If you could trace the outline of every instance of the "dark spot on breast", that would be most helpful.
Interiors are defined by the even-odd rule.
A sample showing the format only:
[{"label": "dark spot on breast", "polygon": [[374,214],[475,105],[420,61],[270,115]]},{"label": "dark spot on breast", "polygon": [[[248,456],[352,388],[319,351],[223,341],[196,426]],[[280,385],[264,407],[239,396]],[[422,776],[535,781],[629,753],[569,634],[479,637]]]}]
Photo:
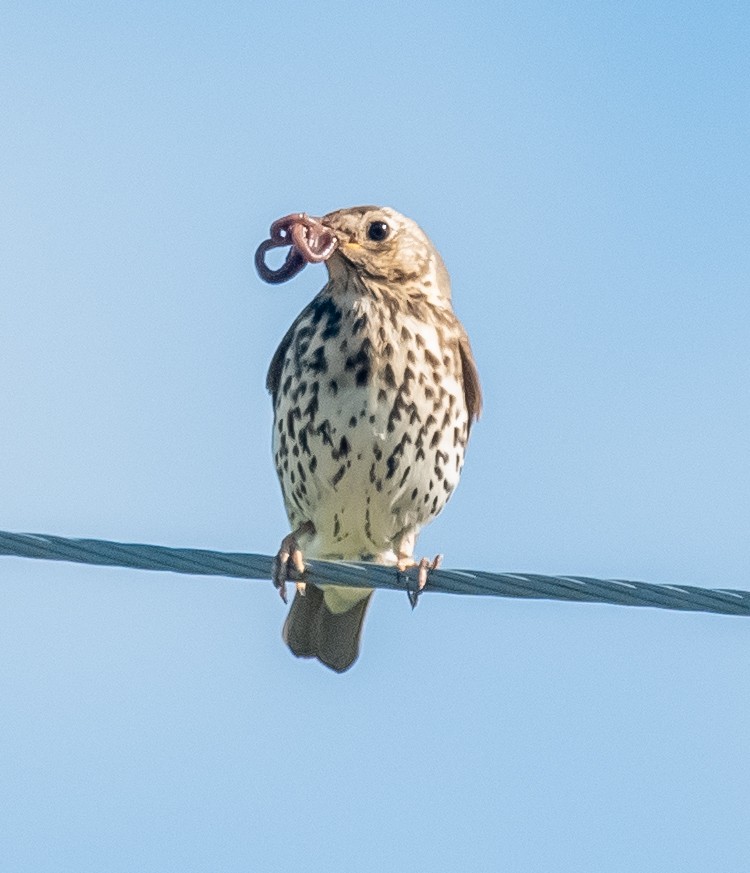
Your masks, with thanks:
[{"label": "dark spot on breast", "polygon": [[312,421],[315,417],[317,413],[319,406],[317,392],[312,392],[312,395],[308,404],[304,411],[304,415]]},{"label": "dark spot on breast", "polygon": [[345,361],[345,370],[356,370],[355,381],[358,387],[362,387],[369,381],[371,365],[371,342],[369,338],[365,338],[356,354],[348,356]]},{"label": "dark spot on breast", "polygon": [[298,437],[299,443],[303,452],[310,455],[310,452],[307,434],[308,425],[300,430]]},{"label": "dark spot on breast", "polygon": [[332,339],[338,336],[341,327],[342,311],[332,302],[331,308],[327,312],[327,322],[322,334],[322,339],[327,340]]},{"label": "dark spot on breast", "polygon": [[353,322],[352,326],[352,330],[353,334],[357,334],[363,330],[367,324],[367,319],[365,315],[361,315]]},{"label": "dark spot on breast", "polygon": [[321,438],[323,445],[328,445],[333,446],[331,435],[331,427],[328,420],[325,420],[317,427],[316,432]]},{"label": "dark spot on breast", "polygon": [[338,382],[334,379],[329,380],[329,389],[331,393],[335,396],[338,391]]},{"label": "dark spot on breast", "polygon": [[369,365],[371,356],[371,343],[370,339],[366,337],[363,341],[358,351],[354,354],[346,358],[345,367],[348,371],[354,369],[362,365]]},{"label": "dark spot on breast", "polygon": [[305,395],[308,387],[307,382],[304,380],[297,385],[296,389],[292,392],[291,396],[293,402],[297,402],[299,398]]},{"label": "dark spot on breast", "polygon": [[351,428],[355,427],[357,423],[357,419],[356,416],[351,416],[349,422],[349,427]]},{"label": "dark spot on breast", "polygon": [[382,375],[386,385],[391,388],[395,388],[396,384],[395,375],[392,367],[390,363],[387,363],[383,370]]},{"label": "dark spot on breast", "polygon": [[342,436],[337,450],[333,452],[334,460],[338,460],[340,457],[344,457],[349,454],[350,449],[350,445],[346,437],[347,436]]},{"label": "dark spot on breast", "polygon": [[329,321],[321,336],[323,340],[329,340],[337,337],[340,331],[341,323],[340,324],[340,318],[336,321]]},{"label": "dark spot on breast", "polygon": [[439,366],[440,362],[438,358],[428,349],[425,349],[424,356],[429,366],[435,368]]},{"label": "dark spot on breast", "polygon": [[[313,325],[317,326],[324,316],[334,313],[338,310],[332,298],[326,294],[321,294],[310,303],[310,310]],[[304,329],[309,330],[309,328]]]},{"label": "dark spot on breast", "polygon": [[326,340],[336,337],[340,330],[342,316],[342,312],[331,297],[326,295],[316,298],[311,305],[312,322],[316,327],[325,317],[326,321],[326,325],[322,333],[322,339]]},{"label": "dark spot on breast", "polygon": [[325,356],[325,350],[324,346],[319,346],[311,355],[307,365],[307,369],[314,374],[326,373],[328,368]]},{"label": "dark spot on breast", "polygon": [[[387,468],[386,480],[390,478],[394,475],[396,469],[400,463],[400,458],[403,456],[406,445],[412,442],[410,435],[405,432],[391,453],[386,462]],[[400,485],[403,485],[404,480],[408,474],[408,469],[401,481]]]},{"label": "dark spot on breast", "polygon": [[332,486],[335,488],[343,477],[346,471],[346,466],[342,464],[332,478],[331,481]]}]

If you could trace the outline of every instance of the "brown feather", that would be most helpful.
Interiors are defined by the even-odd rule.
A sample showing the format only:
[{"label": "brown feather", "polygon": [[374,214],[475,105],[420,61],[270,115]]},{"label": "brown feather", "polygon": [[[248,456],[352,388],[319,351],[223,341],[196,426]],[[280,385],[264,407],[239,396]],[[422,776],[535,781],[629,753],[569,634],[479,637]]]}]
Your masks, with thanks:
[{"label": "brown feather", "polygon": [[281,635],[294,655],[304,658],[317,658],[321,663],[337,672],[343,672],[351,667],[358,657],[363,623],[372,592],[343,613],[334,613],[329,610],[324,599],[324,591],[309,583],[304,596],[296,593]]},{"label": "brown feather", "polygon": [[472,423],[479,418],[482,410],[482,395],[478,371],[468,337],[465,332],[459,341],[459,348],[462,371],[464,392],[469,416],[469,430]]},{"label": "brown feather", "polygon": [[280,384],[283,367],[287,352],[297,330],[299,321],[305,316],[306,310],[304,310],[294,321],[282,339],[272,358],[266,378],[266,388],[271,394],[275,405]]}]

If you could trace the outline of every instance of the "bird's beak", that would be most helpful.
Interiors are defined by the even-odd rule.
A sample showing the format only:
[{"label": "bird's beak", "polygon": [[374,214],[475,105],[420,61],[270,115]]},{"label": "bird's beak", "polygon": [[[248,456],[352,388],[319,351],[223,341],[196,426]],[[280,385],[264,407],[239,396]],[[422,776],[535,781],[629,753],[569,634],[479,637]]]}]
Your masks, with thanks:
[{"label": "bird's beak", "polygon": [[336,238],[337,242],[336,248],[345,257],[347,252],[352,254],[364,247],[361,244],[352,240],[346,232],[336,227],[336,223],[333,220],[337,217],[338,213],[332,213],[325,216],[320,220],[322,225]]}]

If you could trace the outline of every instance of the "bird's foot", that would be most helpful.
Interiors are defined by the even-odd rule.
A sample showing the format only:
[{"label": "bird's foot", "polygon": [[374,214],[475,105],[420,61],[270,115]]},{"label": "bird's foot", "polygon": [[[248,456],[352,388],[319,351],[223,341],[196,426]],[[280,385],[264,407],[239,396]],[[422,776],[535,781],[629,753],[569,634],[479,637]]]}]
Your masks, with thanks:
[{"label": "bird's foot", "polygon": [[433,560],[423,556],[418,562],[410,556],[403,556],[399,558],[396,566],[399,574],[403,574],[409,569],[416,567],[418,570],[416,589],[409,585],[407,591],[408,598],[413,610],[417,606],[418,600],[427,583],[429,572],[436,570],[440,567],[443,559],[443,554],[438,554]]},{"label": "bird's foot", "polygon": [[303,534],[315,534],[315,528],[311,522],[306,522],[283,538],[278,552],[273,561],[272,580],[274,585],[277,589],[283,602],[287,604],[286,581],[294,581],[298,592],[304,596],[306,583],[295,577],[304,576],[305,568],[302,552],[299,545],[298,537]]}]

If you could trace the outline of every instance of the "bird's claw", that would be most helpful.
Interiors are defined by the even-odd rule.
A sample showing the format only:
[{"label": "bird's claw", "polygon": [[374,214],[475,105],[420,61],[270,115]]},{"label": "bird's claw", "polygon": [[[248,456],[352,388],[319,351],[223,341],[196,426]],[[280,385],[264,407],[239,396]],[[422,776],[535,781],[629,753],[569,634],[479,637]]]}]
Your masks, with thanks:
[{"label": "bird's claw", "polygon": [[[302,553],[297,540],[297,532],[288,534],[283,540],[273,563],[272,580],[274,585],[278,590],[283,603],[287,603],[286,583],[296,576],[304,576],[305,568]],[[297,589],[303,596],[305,592],[305,582],[295,579]]]},{"label": "bird's claw", "polygon": [[419,598],[427,583],[429,573],[439,568],[443,559],[443,554],[438,554],[433,560],[424,557],[417,561],[410,557],[400,558],[397,564],[397,569],[399,574],[403,574],[409,569],[416,567],[418,569],[416,589],[409,583],[410,581],[407,576],[407,595],[412,608],[413,609],[417,606]]}]

